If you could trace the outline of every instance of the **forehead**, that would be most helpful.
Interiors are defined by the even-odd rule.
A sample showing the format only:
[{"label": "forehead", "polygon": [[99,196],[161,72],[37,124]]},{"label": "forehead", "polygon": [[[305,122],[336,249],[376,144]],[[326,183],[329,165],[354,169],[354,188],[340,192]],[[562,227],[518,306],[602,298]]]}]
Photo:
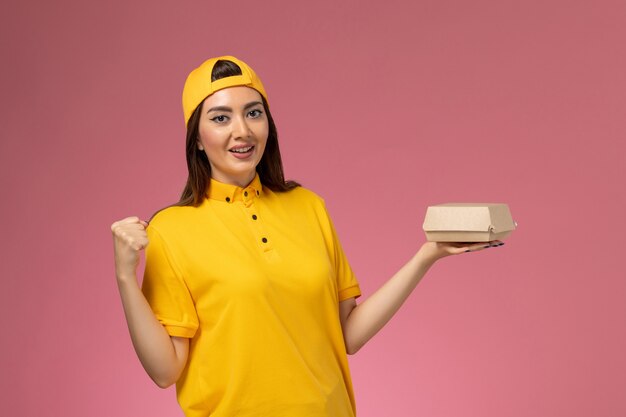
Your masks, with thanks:
[{"label": "forehead", "polygon": [[252,88],[244,86],[236,86],[219,90],[208,97],[203,101],[203,106],[224,106],[235,107],[242,106],[255,101],[262,102],[262,97],[259,92]]}]

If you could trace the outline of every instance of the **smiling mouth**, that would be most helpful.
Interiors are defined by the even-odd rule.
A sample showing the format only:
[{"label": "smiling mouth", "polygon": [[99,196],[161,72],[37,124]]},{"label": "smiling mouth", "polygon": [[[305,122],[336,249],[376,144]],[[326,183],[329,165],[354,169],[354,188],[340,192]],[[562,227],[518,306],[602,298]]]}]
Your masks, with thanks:
[{"label": "smiling mouth", "polygon": [[246,147],[243,147],[234,149],[230,149],[229,152],[236,153],[246,153],[251,151],[254,147],[255,146],[250,146]]}]

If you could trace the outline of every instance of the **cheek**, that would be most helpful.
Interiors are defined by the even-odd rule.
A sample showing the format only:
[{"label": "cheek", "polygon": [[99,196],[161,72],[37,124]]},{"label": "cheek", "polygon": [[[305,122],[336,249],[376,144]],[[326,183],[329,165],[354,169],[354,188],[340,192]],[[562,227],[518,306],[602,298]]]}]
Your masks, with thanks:
[{"label": "cheek", "polygon": [[209,129],[204,129],[200,128],[198,132],[199,138],[199,142],[203,145],[205,149],[213,147],[213,148],[219,145],[220,141],[219,136],[213,131]]},{"label": "cheek", "polygon": [[262,148],[262,150],[261,154],[264,154],[267,146],[267,135],[263,137],[266,139],[259,141],[258,147]]},{"label": "cheek", "polygon": [[269,133],[269,126],[265,125],[266,126],[260,126],[255,135],[259,138],[263,138],[262,143],[264,147],[265,147]]}]

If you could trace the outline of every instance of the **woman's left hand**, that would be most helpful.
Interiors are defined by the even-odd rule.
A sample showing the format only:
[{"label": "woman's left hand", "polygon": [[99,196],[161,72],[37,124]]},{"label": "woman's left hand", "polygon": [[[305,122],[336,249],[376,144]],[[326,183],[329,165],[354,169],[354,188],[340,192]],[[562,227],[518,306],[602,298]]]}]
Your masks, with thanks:
[{"label": "woman's left hand", "polygon": [[428,261],[433,263],[438,260],[445,257],[470,252],[475,252],[490,248],[502,246],[504,243],[498,240],[488,242],[472,243],[435,242],[427,242],[423,244],[419,252]]}]

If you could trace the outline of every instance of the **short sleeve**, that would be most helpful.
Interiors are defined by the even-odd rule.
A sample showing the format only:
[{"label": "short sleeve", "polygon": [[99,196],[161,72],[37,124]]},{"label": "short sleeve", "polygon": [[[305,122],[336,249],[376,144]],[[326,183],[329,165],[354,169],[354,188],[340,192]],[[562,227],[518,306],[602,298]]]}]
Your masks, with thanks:
[{"label": "short sleeve", "polygon": [[162,236],[151,224],[147,229],[149,243],[146,249],[146,259],[142,290],[156,317],[165,328],[169,335],[173,336],[189,338],[193,337],[198,327],[198,319],[194,303],[191,295]]},{"label": "short sleeve", "polygon": [[325,206],[324,207],[325,213],[330,227],[332,251],[333,260],[335,269],[338,293],[338,300],[343,301],[350,298],[356,298],[361,296],[360,288],[357,280],[351,268],[341,245],[339,239],[332,221]]}]

